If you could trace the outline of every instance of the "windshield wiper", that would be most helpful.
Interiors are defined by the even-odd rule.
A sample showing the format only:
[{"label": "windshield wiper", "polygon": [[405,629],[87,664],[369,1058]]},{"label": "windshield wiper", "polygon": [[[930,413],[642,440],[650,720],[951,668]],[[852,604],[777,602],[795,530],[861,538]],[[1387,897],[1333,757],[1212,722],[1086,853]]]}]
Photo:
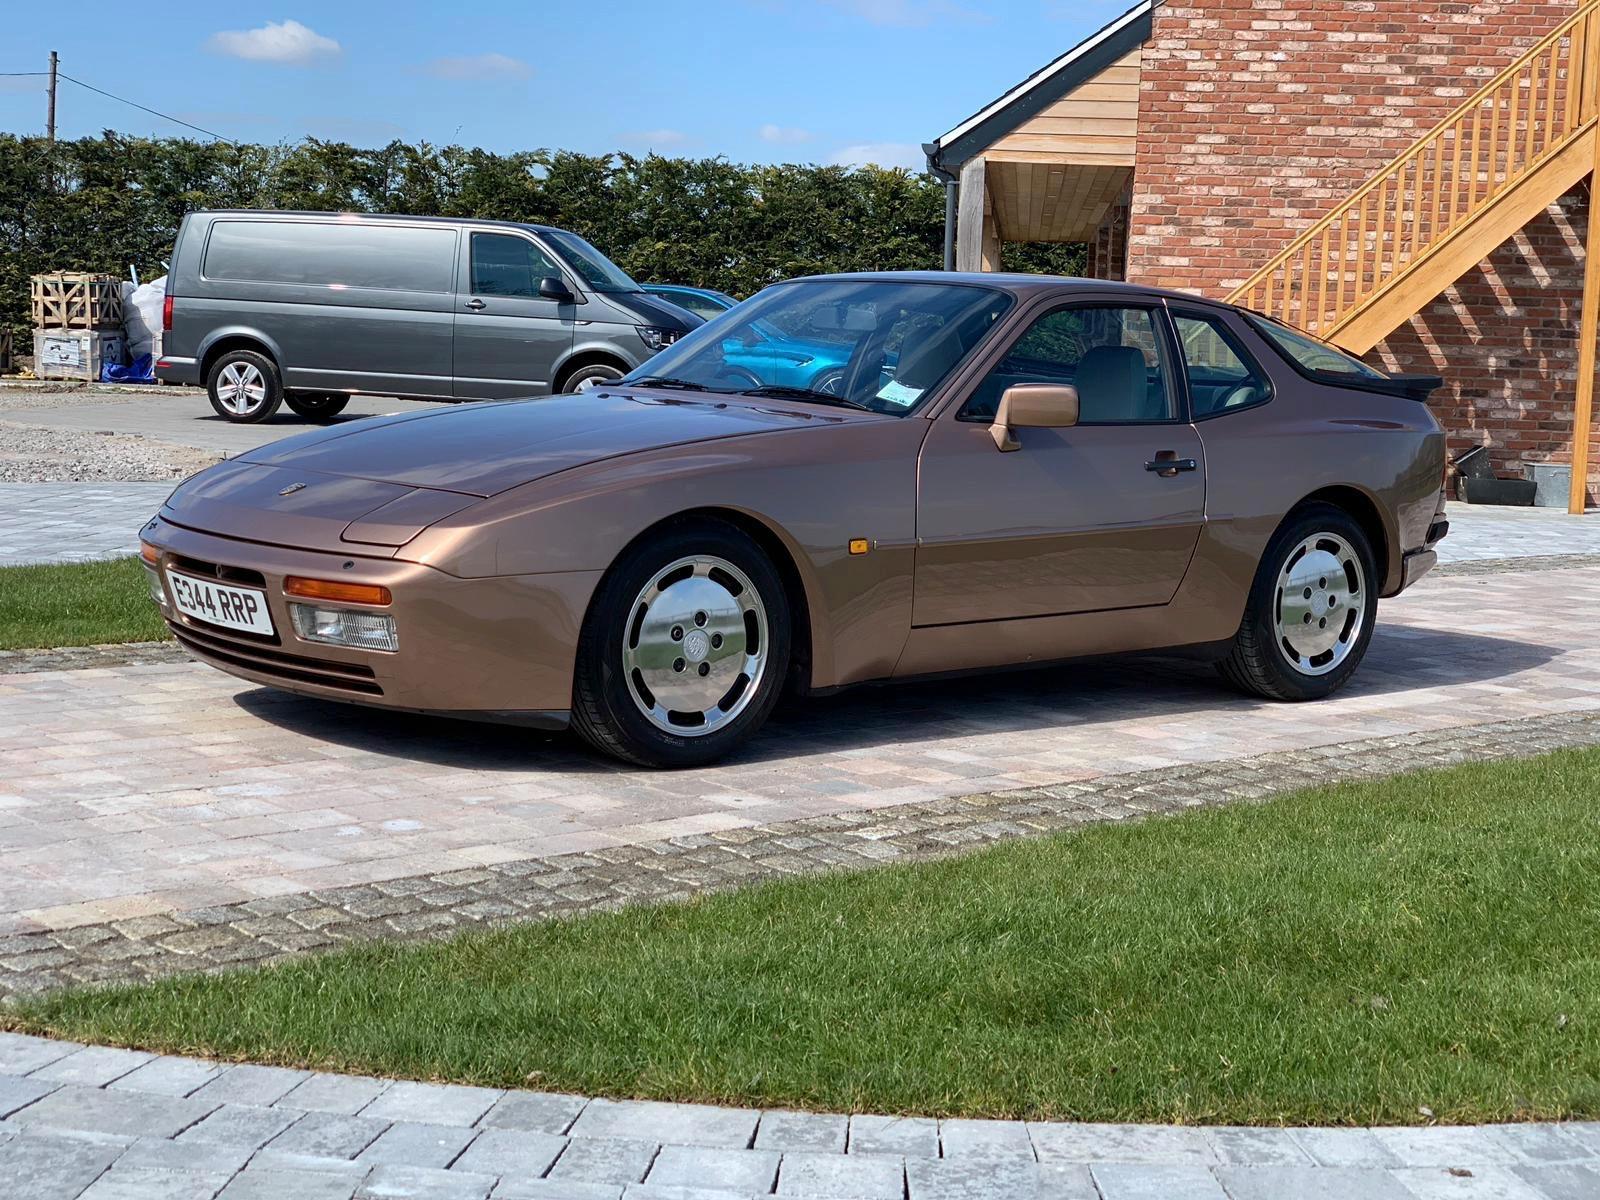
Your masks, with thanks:
[{"label": "windshield wiper", "polygon": [[638,378],[628,378],[618,381],[621,386],[645,386],[663,389],[684,390],[722,394],[729,394],[727,390],[711,388],[699,383],[679,378],[663,376],[646,376]]},{"label": "windshield wiper", "polygon": [[782,385],[765,385],[740,391],[739,395],[807,400],[869,412],[877,411],[867,405],[847,397],[835,395],[801,387]]}]

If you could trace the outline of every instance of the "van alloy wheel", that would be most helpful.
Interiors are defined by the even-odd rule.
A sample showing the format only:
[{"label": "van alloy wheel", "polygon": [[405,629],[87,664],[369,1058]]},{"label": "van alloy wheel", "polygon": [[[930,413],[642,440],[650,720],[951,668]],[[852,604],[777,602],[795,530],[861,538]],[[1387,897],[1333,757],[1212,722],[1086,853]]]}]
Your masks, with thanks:
[{"label": "van alloy wheel", "polygon": [[240,416],[248,415],[264,403],[267,396],[267,382],[263,374],[254,364],[244,361],[230,362],[222,368],[218,376],[216,389],[218,398],[229,411]]}]

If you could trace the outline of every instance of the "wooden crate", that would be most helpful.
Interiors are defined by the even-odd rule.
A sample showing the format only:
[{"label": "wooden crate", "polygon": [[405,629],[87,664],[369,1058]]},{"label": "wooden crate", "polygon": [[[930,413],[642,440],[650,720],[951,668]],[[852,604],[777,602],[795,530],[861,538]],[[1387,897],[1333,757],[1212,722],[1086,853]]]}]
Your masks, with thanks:
[{"label": "wooden crate", "polygon": [[7,328],[0,328],[0,374],[10,373],[14,369],[13,362],[13,341],[11,331]]},{"label": "wooden crate", "polygon": [[56,273],[32,276],[32,324],[37,329],[120,329],[122,321],[122,304],[120,282],[114,275],[90,273]]},{"label": "wooden crate", "polygon": [[107,363],[123,364],[125,356],[125,341],[120,331],[36,329],[33,334],[35,377],[44,380],[77,380],[93,382],[100,379],[103,366]]}]

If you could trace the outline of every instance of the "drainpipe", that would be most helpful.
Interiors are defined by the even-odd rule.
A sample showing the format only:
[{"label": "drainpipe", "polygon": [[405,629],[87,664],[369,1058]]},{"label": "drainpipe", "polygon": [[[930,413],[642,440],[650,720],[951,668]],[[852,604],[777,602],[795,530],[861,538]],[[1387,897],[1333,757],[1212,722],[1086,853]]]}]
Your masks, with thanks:
[{"label": "drainpipe", "polygon": [[956,240],[959,187],[958,177],[947,172],[939,163],[939,143],[928,143],[921,146],[925,153],[929,172],[944,183],[945,195],[945,215],[943,237],[943,269],[948,272],[956,269]]}]

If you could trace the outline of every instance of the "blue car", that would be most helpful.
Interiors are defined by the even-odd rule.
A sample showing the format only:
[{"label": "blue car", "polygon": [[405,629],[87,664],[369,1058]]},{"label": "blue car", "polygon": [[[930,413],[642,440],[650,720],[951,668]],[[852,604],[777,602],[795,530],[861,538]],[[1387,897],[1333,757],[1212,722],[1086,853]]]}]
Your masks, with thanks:
[{"label": "blue car", "polygon": [[[755,321],[745,328],[755,339],[740,344],[729,339],[722,352],[732,381],[803,388],[832,395],[839,393],[853,342],[798,336],[779,329],[765,321]],[[642,284],[642,289],[710,321],[740,302],[733,297],[717,290],[669,284]]]}]

